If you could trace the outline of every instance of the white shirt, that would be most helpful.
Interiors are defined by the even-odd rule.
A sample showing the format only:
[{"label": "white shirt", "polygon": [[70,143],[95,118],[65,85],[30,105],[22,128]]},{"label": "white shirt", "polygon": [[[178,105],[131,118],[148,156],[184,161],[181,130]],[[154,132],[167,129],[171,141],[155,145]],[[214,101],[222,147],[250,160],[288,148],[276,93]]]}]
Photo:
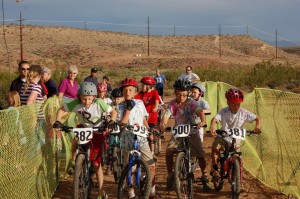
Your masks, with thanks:
[{"label": "white shirt", "polygon": [[229,107],[226,107],[222,109],[221,110],[215,117],[217,121],[222,123],[222,125],[221,129],[223,130],[233,128],[242,128],[245,122],[253,122],[256,118],[257,116],[249,111],[243,108],[239,108],[238,112],[235,114],[231,113]]},{"label": "white shirt", "polygon": [[194,73],[189,74],[185,73],[183,73],[177,78],[179,79],[183,79],[191,81],[194,79],[199,79],[198,75],[197,75]]}]

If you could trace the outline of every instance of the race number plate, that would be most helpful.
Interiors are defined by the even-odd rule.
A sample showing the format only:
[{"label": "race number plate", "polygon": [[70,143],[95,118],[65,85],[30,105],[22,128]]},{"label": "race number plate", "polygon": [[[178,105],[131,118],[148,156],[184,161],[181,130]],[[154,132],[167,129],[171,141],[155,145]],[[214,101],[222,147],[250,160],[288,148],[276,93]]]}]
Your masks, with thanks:
[{"label": "race number plate", "polygon": [[237,128],[230,128],[232,129],[227,129],[225,130],[228,136],[232,138],[235,138],[241,140],[245,140],[246,130],[247,129]]},{"label": "race number plate", "polygon": [[175,138],[180,137],[188,137],[190,133],[191,130],[191,126],[188,124],[182,124],[180,125],[174,126],[172,132],[172,133]]},{"label": "race number plate", "polygon": [[85,144],[92,140],[93,136],[93,129],[91,128],[75,128],[74,127],[73,132],[75,135],[76,141],[77,139],[78,144]]},{"label": "race number plate", "polygon": [[147,138],[149,133],[148,132],[148,131],[145,126],[140,126],[134,125],[134,127],[132,133],[136,135],[141,137],[145,137]]},{"label": "race number plate", "polygon": [[114,125],[114,126],[111,132],[109,133],[112,134],[119,134],[120,133],[120,129],[119,125]]}]

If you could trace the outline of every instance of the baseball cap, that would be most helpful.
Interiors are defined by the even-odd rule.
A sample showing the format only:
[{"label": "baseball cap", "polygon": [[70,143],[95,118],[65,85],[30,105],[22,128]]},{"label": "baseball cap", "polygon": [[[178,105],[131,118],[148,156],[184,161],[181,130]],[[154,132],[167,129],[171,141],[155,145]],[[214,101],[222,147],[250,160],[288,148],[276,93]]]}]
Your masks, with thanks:
[{"label": "baseball cap", "polygon": [[91,72],[97,72],[99,70],[95,67],[92,67]]}]

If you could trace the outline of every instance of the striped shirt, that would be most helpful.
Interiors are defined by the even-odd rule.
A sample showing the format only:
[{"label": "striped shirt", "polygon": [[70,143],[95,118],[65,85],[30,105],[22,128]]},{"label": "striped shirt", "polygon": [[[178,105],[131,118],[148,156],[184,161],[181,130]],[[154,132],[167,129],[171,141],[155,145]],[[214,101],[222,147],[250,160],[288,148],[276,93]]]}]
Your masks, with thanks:
[{"label": "striped shirt", "polygon": [[[37,93],[37,98],[35,99],[35,103],[38,102],[43,102],[42,89],[41,85],[37,83],[33,83],[29,84],[29,85],[25,93],[24,94],[25,88],[27,83],[24,83],[21,88],[20,101],[21,99],[21,105],[27,105],[27,101],[32,91],[33,92]],[[39,115],[38,117],[39,119],[43,119],[44,117],[42,107],[39,111]]]}]

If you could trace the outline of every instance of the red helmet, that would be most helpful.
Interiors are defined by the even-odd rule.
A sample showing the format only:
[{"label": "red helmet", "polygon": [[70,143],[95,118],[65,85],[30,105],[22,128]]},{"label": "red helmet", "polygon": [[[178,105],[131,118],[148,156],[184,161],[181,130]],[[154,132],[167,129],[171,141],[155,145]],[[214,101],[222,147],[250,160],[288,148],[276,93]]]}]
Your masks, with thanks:
[{"label": "red helmet", "polygon": [[225,96],[228,101],[234,103],[239,103],[243,102],[244,96],[241,90],[240,90],[236,88],[230,88],[230,89],[226,91]]},{"label": "red helmet", "polygon": [[142,78],[140,82],[146,85],[156,85],[156,83],[155,79],[149,76],[146,76]]},{"label": "red helmet", "polygon": [[131,78],[125,78],[121,83],[120,87],[122,87],[122,88],[126,86],[131,86],[138,87],[138,82],[135,80]]}]

